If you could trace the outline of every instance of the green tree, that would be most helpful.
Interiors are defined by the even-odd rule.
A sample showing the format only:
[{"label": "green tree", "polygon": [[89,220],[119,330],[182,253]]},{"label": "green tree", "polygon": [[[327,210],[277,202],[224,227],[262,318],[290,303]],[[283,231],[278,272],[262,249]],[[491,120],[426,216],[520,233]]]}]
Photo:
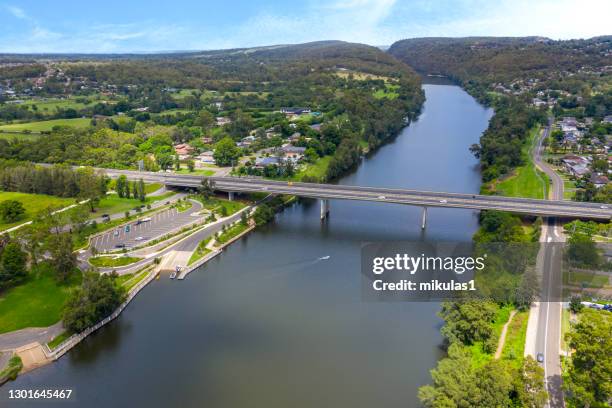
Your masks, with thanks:
[{"label": "green tree", "polygon": [[187,160],[187,167],[189,172],[193,172],[195,169],[195,164],[194,160]]},{"label": "green tree", "polygon": [[574,313],[578,313],[583,309],[584,305],[582,305],[580,296],[572,296],[570,299],[569,306],[570,310]]},{"label": "green tree", "polygon": [[492,330],[492,323],[497,313],[498,307],[495,303],[489,301],[479,300],[467,300],[455,302],[443,302],[439,316],[446,322],[440,331],[450,344],[457,342],[468,345],[472,344],[476,341],[482,341],[487,339],[491,336]]},{"label": "green tree", "polygon": [[240,156],[240,151],[231,138],[227,137],[221,140],[216,144],[213,156],[217,165],[222,166],[228,166],[236,164],[237,161]]},{"label": "green tree", "polygon": [[138,197],[141,202],[144,202],[146,199],[146,193],[145,184],[142,178],[138,180]]},{"label": "green tree", "polygon": [[124,175],[120,175],[117,179],[116,183],[115,190],[117,193],[118,197],[123,198],[125,197],[125,192],[127,184],[127,177]]},{"label": "green tree", "polygon": [[581,317],[566,336],[571,349],[575,350],[571,357],[566,380],[564,386],[570,398],[574,404],[573,406],[599,408],[609,407],[609,403],[612,398],[612,382],[610,378],[612,371],[612,317],[609,312],[586,309],[581,313]]},{"label": "green tree", "polygon": [[544,378],[544,370],[530,355],[523,360],[522,366],[520,369],[520,374],[517,378],[515,387],[518,395],[518,399],[521,407],[532,408],[543,408],[546,404],[548,397],[545,387]]},{"label": "green tree", "polygon": [[25,209],[22,203],[16,200],[5,200],[0,203],[0,217],[4,222],[9,223],[15,222],[22,218],[25,213]]},{"label": "green tree", "polygon": [[77,170],[77,184],[79,191],[79,198],[82,200],[88,200],[88,205],[91,211],[93,212],[100,199],[105,193],[101,188],[100,177],[96,175],[92,168],[82,168]]},{"label": "green tree", "polygon": [[208,200],[212,195],[214,193],[215,183],[210,179],[206,177],[202,177],[201,184],[198,189],[200,194],[204,199],[204,200]]},{"label": "green tree", "polygon": [[165,171],[166,170],[171,167],[174,161],[173,156],[171,153],[167,152],[159,152],[155,154],[157,164],[159,165],[161,169]]},{"label": "green tree", "polygon": [[585,267],[597,267],[601,262],[601,256],[593,239],[590,235],[577,231],[571,235],[568,241],[567,254],[568,259],[572,264]]},{"label": "green tree", "polygon": [[200,111],[197,118],[196,119],[195,123],[197,126],[201,126],[204,130],[209,129],[215,122],[215,117],[209,112],[205,110],[201,110],[203,111]]},{"label": "green tree", "polygon": [[82,285],[71,292],[64,308],[63,317],[64,326],[72,333],[77,333],[82,331],[108,316],[124,301],[126,296],[125,289],[115,283],[115,277],[111,275],[102,275],[95,273],[86,273],[83,278]]},{"label": "green tree", "polygon": [[67,280],[70,275],[75,269],[77,265],[77,259],[76,255],[73,251],[73,246],[72,235],[67,232],[61,232],[57,234],[53,234],[49,237],[47,246],[51,257],[51,262],[55,269],[58,279],[63,282]]},{"label": "green tree", "polygon": [[9,242],[3,249],[0,261],[0,288],[5,288],[16,284],[27,276],[27,271],[26,264],[27,258],[26,254],[18,243],[14,242]]}]

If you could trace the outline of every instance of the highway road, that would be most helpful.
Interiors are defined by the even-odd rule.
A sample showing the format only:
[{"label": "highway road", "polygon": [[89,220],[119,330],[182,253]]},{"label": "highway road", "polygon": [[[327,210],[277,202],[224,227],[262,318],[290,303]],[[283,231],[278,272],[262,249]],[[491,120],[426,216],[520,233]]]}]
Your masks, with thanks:
[{"label": "highway road", "polygon": [[[612,217],[612,206],[590,203],[556,200],[544,200],[496,196],[475,195],[445,192],[437,192],[399,189],[308,183],[292,183],[254,178],[222,177],[209,177],[217,190],[232,192],[261,192],[292,195],[322,199],[339,199],[369,201],[431,207],[459,208],[479,210],[497,210],[529,215],[608,220]],[[142,179],[147,182],[157,182],[172,186],[198,188],[201,184],[201,176],[184,175],[106,169],[107,176],[116,177],[122,173],[131,179]]]},{"label": "highway road", "polygon": [[[545,373],[546,386],[549,396],[548,407],[553,408],[564,407],[564,399],[562,387],[560,352],[562,309],[561,297],[562,293],[562,247],[559,243],[564,241],[562,229],[555,219],[551,218],[543,226],[542,242],[540,255],[542,259],[541,284],[541,293],[537,319],[538,323],[535,343],[536,347],[536,353],[542,353],[544,357],[543,365]],[[554,200],[562,200],[564,185],[562,178],[542,159],[543,148],[542,143],[549,134],[554,119],[549,118],[549,124],[544,130],[538,141],[537,146],[533,153],[534,163],[547,174],[551,181],[550,197]]]}]

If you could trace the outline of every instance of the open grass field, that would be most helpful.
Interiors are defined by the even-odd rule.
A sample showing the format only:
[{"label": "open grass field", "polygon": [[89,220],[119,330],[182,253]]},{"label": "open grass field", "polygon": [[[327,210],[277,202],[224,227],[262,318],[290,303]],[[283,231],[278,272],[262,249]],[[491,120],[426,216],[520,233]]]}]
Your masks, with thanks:
[{"label": "open grass field", "polygon": [[524,353],[525,341],[529,314],[528,310],[523,312],[517,312],[508,327],[505,341],[502,352],[502,359],[510,360],[515,363],[517,368],[521,365]]},{"label": "open grass field", "polygon": [[50,207],[57,209],[71,205],[75,203],[77,199],[71,198],[64,198],[46,195],[14,192],[0,192],[0,202],[7,200],[15,200],[22,203],[26,211],[22,219],[13,223],[6,223],[0,220],[0,231],[20,224],[32,220],[36,214],[45,209]]},{"label": "open grass field", "polygon": [[166,199],[175,194],[176,193],[170,192],[158,196],[150,197],[146,197],[144,203],[137,199],[129,198],[121,198],[114,194],[109,194],[101,200],[96,208],[96,213],[91,215],[94,218],[100,216],[100,214],[108,214],[121,213],[126,211],[130,211],[139,206],[150,204],[156,201]]},{"label": "open grass field", "polygon": [[52,340],[47,343],[47,344],[52,351],[54,349],[65,340],[71,336],[71,334],[67,331],[63,331],[52,339]]},{"label": "open grass field", "polygon": [[336,75],[342,78],[348,78],[351,73],[355,80],[364,80],[371,79],[388,81],[392,78],[384,76],[381,76],[364,72],[349,70],[343,70],[338,72],[337,70]]},{"label": "open grass field", "polygon": [[59,119],[43,121],[23,123],[19,123],[4,125],[0,126],[0,132],[20,132],[29,131],[33,133],[39,133],[45,131],[51,131],[54,126],[70,126],[78,128],[85,128],[90,125],[91,119],[89,118],[75,118],[73,119]]},{"label": "open grass field", "polygon": [[26,282],[16,287],[7,290],[0,295],[0,334],[29,327],[46,327],[56,323],[60,320],[63,306],[71,289],[80,283],[81,275],[76,272],[66,284],[59,284],[53,274],[51,267],[45,264],[40,264],[31,274]]},{"label": "open grass field", "polygon": [[212,170],[204,169],[196,169],[195,168],[193,172],[191,172],[186,168],[182,168],[179,170],[174,173],[181,174],[199,175],[204,176],[211,176],[215,174],[216,173]]},{"label": "open grass field", "polygon": [[212,197],[205,199],[204,199],[200,195],[191,197],[198,200],[203,204],[203,207],[209,210],[219,213],[223,212],[222,208],[225,208],[227,215],[233,214],[248,205],[243,202],[237,201],[231,201],[217,197]]},{"label": "open grass field", "polygon": [[327,170],[332,157],[330,156],[325,156],[318,159],[315,163],[306,165],[306,167],[298,172],[294,178],[297,181],[302,180],[304,176],[313,177],[320,180],[324,179],[327,173]]},{"label": "open grass field", "polygon": [[[94,104],[99,101],[93,101],[86,104],[82,102],[77,102],[76,98],[61,99],[53,98],[49,98],[47,99],[34,99],[25,101],[21,106],[27,106],[31,109],[32,106],[36,106],[38,111],[39,112],[51,114],[55,112],[58,108],[65,109],[74,109],[79,110]],[[91,101],[93,99],[87,98]]]},{"label": "open grass field", "polygon": [[399,87],[398,85],[387,84],[385,89],[380,89],[375,92],[374,92],[373,96],[378,99],[386,98],[387,99],[395,99],[400,95],[396,92]]},{"label": "open grass field", "polygon": [[[472,355],[472,364],[474,368],[481,367],[493,358],[493,353],[486,353],[483,349],[483,342],[479,341],[468,347]],[[494,322],[492,323],[493,327],[493,332],[500,335],[504,325],[508,320],[513,307],[510,305],[501,306],[498,311]]]},{"label": "open grass field", "polygon": [[609,277],[611,274],[606,275],[591,273],[584,271],[564,271],[563,276],[563,280],[565,284],[584,287],[585,288],[603,288],[609,285],[610,278]]},{"label": "open grass field", "polygon": [[212,237],[208,237],[200,242],[198,246],[191,256],[188,262],[188,265],[190,265],[197,261],[212,251],[205,246],[210,242],[211,238]]},{"label": "open grass field", "polygon": [[116,267],[129,265],[139,261],[143,258],[123,256],[118,257],[106,256],[99,256],[97,257],[93,257],[88,260],[93,265],[97,267]]},{"label": "open grass field", "polygon": [[239,222],[239,223],[234,224],[227,229],[223,232],[218,235],[216,242],[217,246],[227,243],[229,241],[249,228],[249,226],[247,223],[246,225]]},{"label": "open grass field", "polygon": [[532,129],[529,139],[523,148],[523,155],[525,159],[525,165],[515,169],[514,174],[496,184],[494,189],[499,193],[506,196],[516,197],[537,198],[542,199],[546,197],[548,189],[549,183],[548,177],[543,173],[537,170],[533,162],[531,155],[531,150],[535,145],[539,131],[539,127]]}]

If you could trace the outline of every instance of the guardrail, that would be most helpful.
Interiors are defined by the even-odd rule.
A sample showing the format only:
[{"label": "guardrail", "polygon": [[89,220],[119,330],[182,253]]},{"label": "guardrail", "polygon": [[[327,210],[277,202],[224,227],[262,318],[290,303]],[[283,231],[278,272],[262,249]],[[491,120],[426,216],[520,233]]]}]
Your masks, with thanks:
[{"label": "guardrail", "polygon": [[138,293],[141,290],[154,279],[158,272],[156,270],[152,270],[144,280],[140,282],[129,292],[126,300],[110,315],[95,325],[90,327],[79,333],[74,334],[61,343],[55,348],[52,351],[47,344],[43,347],[46,357],[50,359],[57,360],[67,352],[91,334],[119,316],[125,308]]}]

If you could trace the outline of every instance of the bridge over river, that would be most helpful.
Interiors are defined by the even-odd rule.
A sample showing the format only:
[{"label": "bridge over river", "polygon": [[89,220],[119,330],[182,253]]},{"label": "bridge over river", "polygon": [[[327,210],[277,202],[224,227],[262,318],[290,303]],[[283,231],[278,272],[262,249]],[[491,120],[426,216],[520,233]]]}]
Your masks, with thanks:
[{"label": "bridge over river", "polygon": [[[216,190],[229,192],[231,198],[234,193],[244,192],[248,193],[263,192],[274,194],[285,194],[318,199],[321,199],[321,217],[325,218],[329,212],[329,200],[354,200],[418,206],[423,208],[422,228],[426,225],[427,207],[438,207],[483,210],[497,210],[533,216],[609,220],[612,216],[612,207],[604,204],[556,200],[546,200],[497,196],[399,189],[328,184],[275,181],[249,177],[208,177]],[[142,179],[146,182],[162,183],[168,186],[195,188],[201,187],[202,176],[165,173],[143,172],[127,170],[103,169],[111,177],[125,175],[132,180]]]}]

